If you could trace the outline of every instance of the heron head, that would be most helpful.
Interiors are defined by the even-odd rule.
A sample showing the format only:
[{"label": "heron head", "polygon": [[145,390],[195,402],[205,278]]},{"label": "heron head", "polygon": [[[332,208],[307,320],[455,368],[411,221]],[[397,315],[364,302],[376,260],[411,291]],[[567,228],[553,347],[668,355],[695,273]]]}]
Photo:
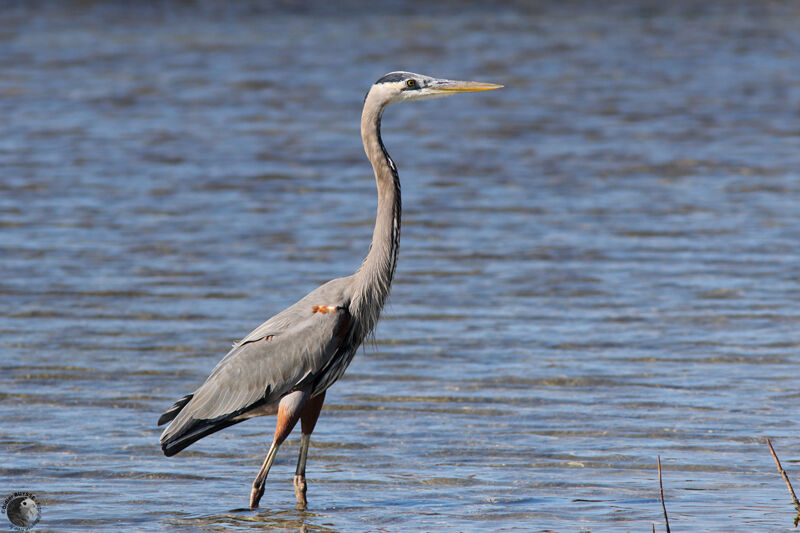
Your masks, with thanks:
[{"label": "heron head", "polygon": [[376,92],[386,104],[410,100],[422,99],[447,96],[458,93],[484,91],[496,89],[504,86],[488,83],[469,81],[461,81],[437,78],[404,71],[398,71],[389,73],[378,79],[371,89],[370,93]]}]

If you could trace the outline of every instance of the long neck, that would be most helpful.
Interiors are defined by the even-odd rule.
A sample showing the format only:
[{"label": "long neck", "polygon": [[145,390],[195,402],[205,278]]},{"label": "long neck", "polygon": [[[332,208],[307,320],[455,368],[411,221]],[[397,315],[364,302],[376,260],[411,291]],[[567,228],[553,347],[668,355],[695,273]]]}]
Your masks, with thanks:
[{"label": "long neck", "polygon": [[401,220],[401,203],[400,184],[396,168],[382,142],[380,132],[381,118],[385,105],[379,101],[377,95],[371,92],[366,98],[361,123],[361,133],[365,151],[373,167],[377,185],[378,203],[376,221],[369,253],[354,276],[355,293],[353,301],[355,310],[363,321],[366,334],[372,330],[389,293],[397,262]]}]

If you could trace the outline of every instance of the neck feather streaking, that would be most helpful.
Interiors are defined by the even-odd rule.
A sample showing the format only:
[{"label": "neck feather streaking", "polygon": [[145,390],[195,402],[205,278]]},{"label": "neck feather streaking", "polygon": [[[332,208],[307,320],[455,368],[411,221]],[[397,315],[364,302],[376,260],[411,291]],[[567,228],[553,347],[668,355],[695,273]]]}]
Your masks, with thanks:
[{"label": "neck feather streaking", "polygon": [[374,327],[388,295],[397,263],[401,218],[401,204],[400,183],[396,168],[382,142],[380,133],[381,119],[386,102],[381,99],[377,91],[370,91],[365,102],[361,124],[361,132],[366,154],[373,166],[377,186],[378,204],[375,226],[369,252],[355,276],[355,293],[353,297],[353,310],[361,322],[365,334],[369,334]]}]

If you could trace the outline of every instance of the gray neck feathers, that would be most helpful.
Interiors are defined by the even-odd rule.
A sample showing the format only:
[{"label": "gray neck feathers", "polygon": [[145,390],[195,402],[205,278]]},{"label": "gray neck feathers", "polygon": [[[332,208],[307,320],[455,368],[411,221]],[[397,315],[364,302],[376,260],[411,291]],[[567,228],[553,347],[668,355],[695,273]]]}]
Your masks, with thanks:
[{"label": "gray neck feathers", "polygon": [[369,334],[375,326],[388,294],[396,267],[400,234],[401,214],[400,184],[396,168],[381,140],[380,129],[382,113],[387,103],[374,91],[370,91],[365,101],[361,124],[361,133],[365,151],[373,167],[377,186],[378,202],[376,221],[369,253],[354,276],[354,292],[352,300],[352,309],[360,323],[364,335]]}]

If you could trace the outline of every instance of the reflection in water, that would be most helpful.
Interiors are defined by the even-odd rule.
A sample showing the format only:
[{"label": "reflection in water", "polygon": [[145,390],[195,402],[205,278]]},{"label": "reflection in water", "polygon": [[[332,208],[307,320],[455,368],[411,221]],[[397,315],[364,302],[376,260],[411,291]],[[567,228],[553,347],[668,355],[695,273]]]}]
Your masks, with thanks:
[{"label": "reflection in water", "polygon": [[225,530],[263,529],[309,533],[334,533],[336,529],[318,524],[325,519],[309,511],[290,510],[273,511],[266,509],[251,510],[247,508],[243,509],[235,509],[223,514],[196,516],[165,520],[164,525],[168,528],[206,531]]},{"label": "reflection in water", "polygon": [[[794,516],[761,436],[770,434],[790,475],[800,452],[795,413],[798,396],[798,204],[800,200],[796,54],[800,13],[794,3],[738,4],[628,2],[598,7],[568,3],[497,3],[489,7],[401,1],[362,6],[227,4],[24,3],[0,11],[0,415],[0,486],[36,493],[46,505],[39,526],[56,530],[175,530],[261,528],[357,531],[468,531],[648,529],[661,519],[655,462],[661,454],[670,518],[687,530],[783,530]],[[184,456],[163,458],[154,421],[178,394],[199,385],[233,341],[319,283],[355,271],[369,244],[375,212],[375,185],[359,139],[358,118],[364,92],[378,76],[397,68],[504,83],[503,92],[386,110],[383,139],[398,165],[404,193],[404,232],[393,294],[375,338],[332,389],[309,451],[309,515],[295,511],[292,479],[299,441],[293,436],[281,449],[266,486],[265,511],[223,511],[243,504],[272,434],[273,420],[252,420],[205,439]]]}]

